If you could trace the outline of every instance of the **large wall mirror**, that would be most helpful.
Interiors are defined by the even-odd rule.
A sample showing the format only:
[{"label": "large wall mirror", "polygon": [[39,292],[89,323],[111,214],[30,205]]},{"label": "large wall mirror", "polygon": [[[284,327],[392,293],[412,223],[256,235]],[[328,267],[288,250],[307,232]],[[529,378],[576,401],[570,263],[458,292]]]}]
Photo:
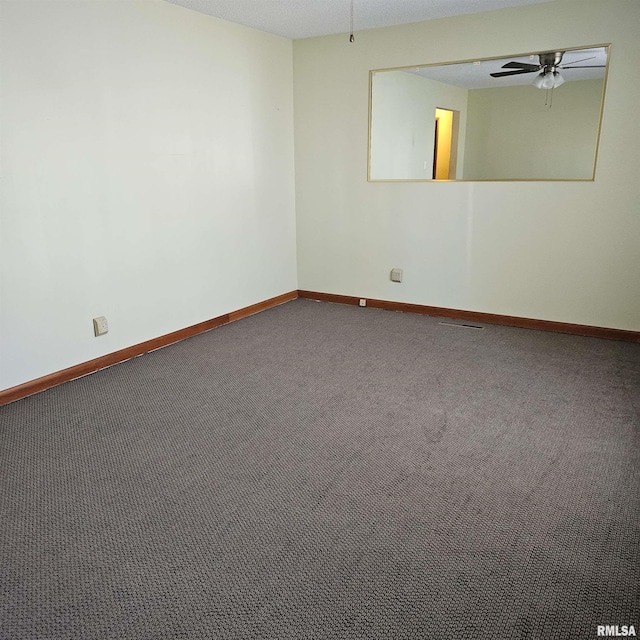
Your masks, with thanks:
[{"label": "large wall mirror", "polygon": [[369,148],[369,181],[414,181],[437,180],[489,181],[504,180],[593,180],[604,100],[610,45],[594,45],[587,47],[530,53],[444,64],[370,71]]}]

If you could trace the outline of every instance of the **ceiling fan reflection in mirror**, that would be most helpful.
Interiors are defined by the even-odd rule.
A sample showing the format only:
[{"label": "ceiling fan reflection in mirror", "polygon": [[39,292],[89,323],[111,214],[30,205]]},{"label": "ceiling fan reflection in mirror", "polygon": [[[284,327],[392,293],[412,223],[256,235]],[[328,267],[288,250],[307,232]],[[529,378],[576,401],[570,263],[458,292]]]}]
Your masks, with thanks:
[{"label": "ceiling fan reflection in mirror", "polygon": [[538,88],[543,89],[553,89],[559,86],[565,82],[565,78],[561,75],[560,70],[594,68],[605,68],[604,64],[573,66],[579,63],[594,59],[597,56],[592,56],[571,62],[563,66],[562,62],[565,52],[562,51],[558,52],[538,53],[539,65],[516,61],[512,61],[507,63],[501,67],[509,71],[490,73],[491,76],[496,78],[531,73],[540,72],[533,81],[532,84]]}]

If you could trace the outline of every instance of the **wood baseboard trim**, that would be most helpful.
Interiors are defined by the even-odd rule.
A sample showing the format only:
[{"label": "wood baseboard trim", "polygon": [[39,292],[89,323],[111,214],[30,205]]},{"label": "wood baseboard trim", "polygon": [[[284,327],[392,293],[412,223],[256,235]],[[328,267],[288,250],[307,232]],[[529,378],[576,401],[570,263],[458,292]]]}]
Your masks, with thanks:
[{"label": "wood baseboard trim", "polygon": [[[583,336],[633,342],[640,342],[640,332],[585,325],[567,323],[518,317],[487,313],[437,307],[367,298],[367,307],[421,314],[431,316],[452,318],[529,329],[541,330]],[[299,290],[298,297],[342,304],[358,305],[361,298],[328,293]]]},{"label": "wood baseboard trim", "polygon": [[232,322],[266,310],[273,307],[287,302],[297,298],[299,293],[295,290],[255,304],[230,313],[229,314],[229,321]]},{"label": "wood baseboard trim", "polygon": [[[0,392],[0,406],[7,404],[99,370],[188,338],[279,305],[299,297],[304,298],[342,304],[359,305],[359,297],[302,290],[289,292],[249,306],[132,346],[4,390]],[[454,309],[367,298],[367,306],[382,309],[495,324],[520,328],[541,330],[583,336],[640,343],[640,332],[585,325],[549,321]]]},{"label": "wood baseboard trim", "polygon": [[294,290],[255,304],[152,339],[91,360],[10,388],[0,392],[0,406],[7,404],[99,370],[194,336],[218,327],[290,301],[298,297],[298,293]]}]

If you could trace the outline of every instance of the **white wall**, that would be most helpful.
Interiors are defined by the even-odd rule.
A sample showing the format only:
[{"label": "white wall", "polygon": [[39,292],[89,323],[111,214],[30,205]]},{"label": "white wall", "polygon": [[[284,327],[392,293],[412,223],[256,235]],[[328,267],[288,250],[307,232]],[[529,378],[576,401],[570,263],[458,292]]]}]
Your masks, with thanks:
[{"label": "white wall", "polygon": [[[293,141],[292,41],[201,15],[159,0],[32,1],[1,0],[0,50],[2,91],[0,122],[2,169],[0,240],[0,389],[4,389],[289,291],[296,288]],[[91,318],[106,314],[111,333],[94,339]]]},{"label": "white wall", "polygon": [[468,91],[404,71],[375,73],[372,79],[371,98],[370,178],[374,180],[383,179],[432,179],[433,167],[436,107],[460,112],[460,124],[458,140],[459,157],[462,157],[464,148]]},{"label": "white wall", "polygon": [[[468,132],[464,157],[464,179],[548,179],[553,177],[568,179],[591,179],[593,174],[598,128],[602,104],[603,80],[569,81],[553,91],[553,96],[548,98],[545,91],[530,85],[470,90],[468,100]],[[545,105],[547,98],[553,102],[551,107]]]},{"label": "white wall", "polygon": [[[294,41],[296,192],[299,285],[302,289],[640,331],[640,187],[638,176],[639,122],[635,115],[640,98],[637,70],[640,63],[640,40],[636,34],[640,18],[640,3],[635,0],[558,0],[548,3],[357,33],[353,45],[345,35]],[[368,70],[437,63],[612,42],[612,52],[596,182],[430,183],[367,183]],[[395,285],[388,280],[391,267],[404,267],[404,283]]]}]

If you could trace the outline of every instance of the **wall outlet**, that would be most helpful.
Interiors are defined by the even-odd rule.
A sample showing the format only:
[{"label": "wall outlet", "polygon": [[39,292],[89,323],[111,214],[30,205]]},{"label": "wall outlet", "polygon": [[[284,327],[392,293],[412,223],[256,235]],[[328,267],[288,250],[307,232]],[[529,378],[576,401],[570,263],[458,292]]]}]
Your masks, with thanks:
[{"label": "wall outlet", "polygon": [[94,333],[95,337],[108,333],[108,323],[106,317],[102,316],[93,319]]},{"label": "wall outlet", "polygon": [[366,299],[360,299],[359,302],[359,306],[361,307],[365,307],[367,302]]},{"label": "wall outlet", "polygon": [[391,270],[390,278],[392,282],[398,282],[398,283],[402,282],[403,270],[399,268],[395,268]]}]

